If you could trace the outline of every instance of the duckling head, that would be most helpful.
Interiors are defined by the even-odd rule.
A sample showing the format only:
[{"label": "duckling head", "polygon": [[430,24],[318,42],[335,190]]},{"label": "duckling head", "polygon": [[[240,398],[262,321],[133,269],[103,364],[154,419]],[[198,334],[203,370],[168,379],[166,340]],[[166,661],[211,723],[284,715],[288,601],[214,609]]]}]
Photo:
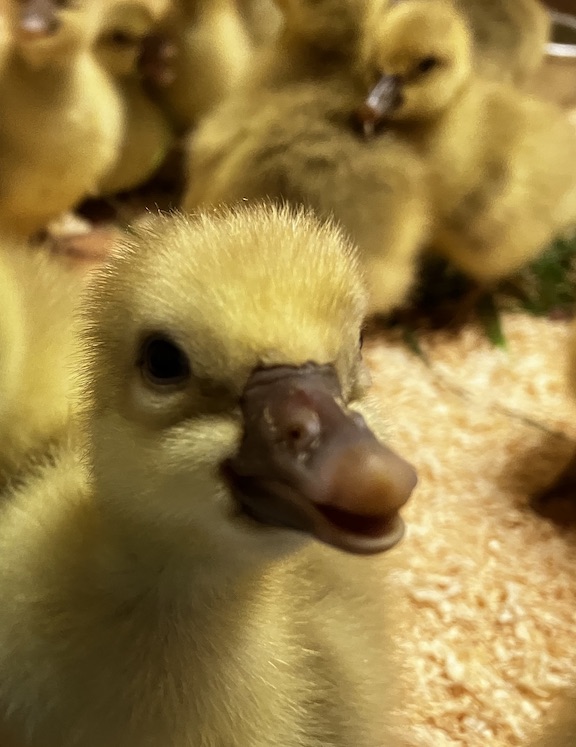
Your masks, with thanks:
[{"label": "duckling head", "polygon": [[101,0],[10,0],[9,17],[15,46],[22,58],[33,67],[41,67],[47,64],[69,64],[69,55],[78,50],[88,48],[97,31],[101,9]]},{"label": "duckling head", "polygon": [[137,525],[179,536],[215,559],[232,545],[245,560],[266,548],[274,554],[310,536],[352,553],[379,553],[398,543],[404,528],[398,513],[416,485],[414,468],[378,440],[354,405],[360,401],[363,375],[358,341],[366,300],[353,251],[334,227],[319,224],[310,215],[264,206],[216,211],[191,217],[152,217],[114,252],[107,267],[96,278],[87,301],[85,411],[96,496]]},{"label": "duckling head", "polygon": [[96,54],[106,70],[116,77],[125,77],[136,73],[138,69],[138,63],[145,40],[170,7],[169,0],[121,0],[110,5],[105,13],[95,48]]},{"label": "duckling head", "polygon": [[397,0],[391,4],[388,0],[385,5],[375,5],[368,16],[361,46],[361,75],[369,86],[373,86],[359,113],[361,121],[367,124],[369,129],[380,122],[388,120],[420,120],[434,117],[442,113],[461,90],[471,74],[472,56],[471,36],[463,17],[445,0]]}]

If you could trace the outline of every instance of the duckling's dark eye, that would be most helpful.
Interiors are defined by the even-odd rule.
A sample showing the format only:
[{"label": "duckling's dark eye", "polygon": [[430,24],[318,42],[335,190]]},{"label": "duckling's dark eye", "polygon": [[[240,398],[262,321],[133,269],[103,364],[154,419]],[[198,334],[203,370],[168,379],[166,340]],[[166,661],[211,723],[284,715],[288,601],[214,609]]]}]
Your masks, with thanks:
[{"label": "duckling's dark eye", "polygon": [[140,366],[144,376],[152,383],[156,385],[169,385],[180,384],[186,381],[190,375],[190,365],[187,357],[180,347],[168,337],[160,334],[150,335],[143,343],[140,361]]},{"label": "duckling's dark eye", "polygon": [[112,44],[118,47],[127,48],[134,47],[139,44],[139,40],[135,37],[124,31],[116,30],[118,31],[111,32],[108,37],[108,41]]},{"label": "duckling's dark eye", "polygon": [[439,65],[439,60],[432,56],[421,59],[416,68],[419,73],[425,73],[430,71],[435,68]]}]

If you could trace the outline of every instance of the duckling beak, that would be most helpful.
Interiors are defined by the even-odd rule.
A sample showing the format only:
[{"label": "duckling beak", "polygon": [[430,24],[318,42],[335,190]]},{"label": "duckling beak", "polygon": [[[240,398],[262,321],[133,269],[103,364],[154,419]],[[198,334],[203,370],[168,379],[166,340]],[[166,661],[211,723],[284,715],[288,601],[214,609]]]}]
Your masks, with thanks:
[{"label": "duckling beak", "polygon": [[165,38],[160,34],[151,34],[144,39],[138,64],[141,75],[147,81],[160,88],[169,86],[174,82],[176,75],[174,67],[174,61],[178,54],[177,48],[169,39]]},{"label": "duckling beak", "polygon": [[362,124],[365,136],[371,138],[374,134],[375,128],[377,124],[399,106],[402,100],[401,91],[401,80],[400,76],[394,75],[383,75],[378,82],[370,92],[358,111],[358,116]]},{"label": "duckling beak", "polygon": [[398,513],[410,496],[417,482],[416,472],[412,466],[376,439],[361,416],[343,406],[338,378],[332,366],[320,366],[310,363],[300,367],[278,367],[256,370],[248,381],[241,403],[244,420],[244,432],[238,453],[224,465],[224,472],[236,497],[247,514],[263,523],[307,532],[324,542],[351,553],[369,554],[387,551],[400,540],[404,532],[404,524]]},{"label": "duckling beak", "polygon": [[55,9],[53,4],[53,0],[26,0],[21,5],[19,16],[19,28],[21,35],[30,40],[43,38],[50,36],[56,32],[60,25],[55,15]]}]

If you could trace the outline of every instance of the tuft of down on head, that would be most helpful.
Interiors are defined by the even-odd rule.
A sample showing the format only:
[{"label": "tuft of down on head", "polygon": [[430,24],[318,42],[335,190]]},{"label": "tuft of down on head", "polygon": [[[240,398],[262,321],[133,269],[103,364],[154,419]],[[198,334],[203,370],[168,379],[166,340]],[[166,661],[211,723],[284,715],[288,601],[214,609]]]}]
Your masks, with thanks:
[{"label": "tuft of down on head", "polygon": [[[147,217],[113,252],[107,265],[95,275],[85,302],[87,319],[83,345],[85,414],[97,493],[113,501],[114,510],[158,527],[193,526],[204,539],[223,533],[235,533],[234,523],[222,521],[221,515],[235,511],[218,469],[222,461],[236,450],[242,431],[239,399],[251,373],[260,366],[299,366],[309,361],[335,365],[344,401],[353,399],[361,386],[360,330],[365,310],[365,293],[354,250],[333,225],[319,222],[309,213],[264,205],[214,210],[193,216],[161,215]],[[194,494],[215,497],[199,505]]]},{"label": "tuft of down on head", "polygon": [[395,82],[396,100],[386,115],[392,119],[425,118],[443,112],[467,82],[472,72],[473,44],[471,32],[462,14],[447,0],[403,0],[399,2],[376,0],[370,7],[360,46],[360,73],[370,87],[384,76]]}]

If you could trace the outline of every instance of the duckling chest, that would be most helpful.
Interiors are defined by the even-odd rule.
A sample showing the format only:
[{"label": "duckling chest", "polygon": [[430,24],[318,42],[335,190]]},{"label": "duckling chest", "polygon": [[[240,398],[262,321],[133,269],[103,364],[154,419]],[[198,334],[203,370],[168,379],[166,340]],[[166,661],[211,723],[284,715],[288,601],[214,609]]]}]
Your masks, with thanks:
[{"label": "duckling chest", "polygon": [[173,747],[348,747],[391,747],[395,741],[383,741],[383,693],[366,674],[375,667],[373,659],[357,649],[364,644],[359,626],[348,623],[348,616],[319,623],[301,610],[295,614],[288,595],[271,606],[266,603],[229,610],[194,623],[178,609],[164,610],[160,618],[148,614],[137,620],[131,614],[130,605],[114,612],[114,625],[95,626],[92,614],[89,627],[68,638],[67,655],[58,661],[58,674],[51,670],[51,696],[44,712],[41,704],[30,715],[38,738],[25,747]]},{"label": "duckling chest", "polygon": [[0,163],[3,197],[9,192],[11,183],[21,184],[24,179],[31,193],[31,200],[50,199],[52,193],[66,192],[68,183],[74,183],[74,191],[93,191],[99,177],[113,162],[120,144],[124,114],[120,97],[95,64],[87,57],[65,72],[42,75],[16,69],[13,75],[8,75],[0,91],[0,106],[2,113],[0,124]]}]

